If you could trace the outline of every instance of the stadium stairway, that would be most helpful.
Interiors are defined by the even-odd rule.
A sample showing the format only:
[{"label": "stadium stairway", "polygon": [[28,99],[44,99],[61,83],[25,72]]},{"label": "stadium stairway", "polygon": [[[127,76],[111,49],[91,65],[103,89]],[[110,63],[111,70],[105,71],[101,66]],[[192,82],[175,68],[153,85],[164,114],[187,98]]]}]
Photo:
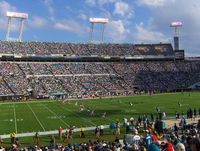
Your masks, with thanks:
[{"label": "stadium stairway", "polygon": [[72,53],[72,54],[76,54],[71,45],[70,43],[68,46],[69,48]]},{"label": "stadium stairway", "polygon": [[[116,74],[120,74],[118,73],[117,72],[114,67],[110,64],[108,64],[109,66]],[[109,71],[108,71],[107,67],[106,69],[109,74],[111,72]]]},{"label": "stadium stairway", "polygon": [[[169,77],[173,79],[173,82],[174,80],[176,84],[179,85],[179,83],[174,77],[174,76]],[[166,65],[165,67],[162,63],[161,65],[165,71],[168,71],[166,67]]]},{"label": "stadium stairway", "polygon": [[15,93],[8,84],[4,79],[2,76],[2,80],[3,82],[12,93],[15,94]]},{"label": "stadium stairway", "polygon": [[17,66],[20,72],[23,76],[26,76],[24,72],[20,66],[19,65],[18,63]]},{"label": "stadium stairway", "polygon": [[33,50],[29,42],[28,43],[28,44],[31,50],[32,53],[33,51]]},{"label": "stadium stairway", "polygon": [[148,84],[144,79],[143,81],[142,77],[138,76],[137,77],[141,82],[142,80],[143,85],[145,85],[150,89],[152,89],[150,85],[149,86],[149,82]]},{"label": "stadium stairway", "polygon": [[66,93],[72,94],[70,93],[72,93],[67,87],[66,88],[62,79],[58,79],[60,82],[63,89],[65,89]]},{"label": "stadium stairway", "polygon": [[[153,80],[157,79],[166,89],[168,88],[166,84],[159,78],[160,76],[158,75],[161,75],[162,78],[162,76],[161,72],[156,72],[156,74],[154,74],[154,76]],[[147,64],[146,65],[146,66],[150,73],[151,72],[152,72]]]},{"label": "stadium stairway", "polygon": [[162,80],[162,79],[159,78],[159,76],[160,74],[162,78],[162,73],[160,72],[156,73],[158,74],[157,77],[160,83],[167,89],[168,89],[167,83],[166,85]]}]

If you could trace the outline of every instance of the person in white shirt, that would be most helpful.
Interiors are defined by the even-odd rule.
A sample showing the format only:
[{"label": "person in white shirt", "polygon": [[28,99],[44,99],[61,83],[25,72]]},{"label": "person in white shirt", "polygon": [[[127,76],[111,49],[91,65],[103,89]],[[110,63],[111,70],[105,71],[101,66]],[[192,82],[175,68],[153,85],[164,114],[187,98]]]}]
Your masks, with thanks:
[{"label": "person in white shirt", "polygon": [[100,136],[103,136],[103,133],[104,127],[101,123],[100,128]]},{"label": "person in white shirt", "polygon": [[135,145],[137,150],[139,149],[140,141],[141,139],[139,135],[138,136],[138,132],[135,132],[135,134],[132,138],[131,143],[131,145]]},{"label": "person in white shirt", "polygon": [[131,125],[133,125],[134,119],[132,116],[130,119]]},{"label": "person in white shirt", "polygon": [[127,118],[124,118],[123,121],[124,121],[123,126],[126,126],[127,122]]}]

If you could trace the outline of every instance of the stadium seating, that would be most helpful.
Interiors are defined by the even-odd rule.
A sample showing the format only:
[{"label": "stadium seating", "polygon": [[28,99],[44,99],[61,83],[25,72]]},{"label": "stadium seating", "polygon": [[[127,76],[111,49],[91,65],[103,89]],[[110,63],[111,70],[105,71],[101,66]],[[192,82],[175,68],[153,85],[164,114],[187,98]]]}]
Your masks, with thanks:
[{"label": "stadium seating", "polygon": [[[30,95],[30,90],[33,90],[36,95],[46,95],[65,94],[69,97],[78,96],[86,97],[96,95],[108,96],[112,93],[116,94],[121,93],[132,93],[135,91],[160,90],[172,90],[186,88],[200,81],[200,60],[194,60],[188,61],[184,60],[167,61],[160,59],[162,60],[152,61],[116,62],[65,62],[37,62],[36,60],[33,62],[12,62],[14,61],[6,62],[0,62],[1,85],[0,94],[3,95]],[[118,56],[116,57],[125,56],[173,56],[173,49],[171,44],[89,44],[62,43],[52,42],[14,42],[0,41],[0,54],[4,55],[7,54],[31,56],[52,56],[56,55],[71,56]]]},{"label": "stadium seating", "polygon": [[[34,93],[37,97],[42,96],[53,96],[63,94],[68,98],[75,98],[80,97],[84,98],[96,96],[123,95],[151,90],[166,91],[171,90],[184,89],[200,81],[200,60],[169,60],[162,59],[154,61],[144,60],[136,60],[129,62],[124,60],[117,62],[108,61],[106,62],[54,62],[41,62],[30,60],[22,62],[12,61],[0,61],[0,96],[14,96],[18,95],[23,96],[30,96]],[[42,56],[55,56],[59,55],[68,56],[102,56],[119,57],[123,56],[127,57],[138,56],[173,56],[174,54],[171,44],[141,44],[137,45],[131,44],[84,44],[47,42],[12,42],[0,41],[0,55],[7,55]],[[86,144],[88,145],[79,144],[79,148],[84,148],[86,150],[93,145],[94,149],[99,146],[105,149],[109,148],[110,143],[101,142],[101,145],[97,142],[92,145]],[[122,148],[122,144],[114,141],[113,150]],[[123,145],[124,150],[128,150],[126,145]],[[62,148],[62,146],[57,146],[58,150]],[[69,147],[66,145],[65,149]]]},{"label": "stadium seating", "polygon": [[141,61],[129,63],[110,63],[112,62],[105,63],[101,62],[83,63],[50,63],[46,62],[42,63],[36,62],[0,62],[1,74],[1,81],[2,85],[0,91],[0,95],[8,95],[12,94],[23,95],[28,95],[29,93],[27,90],[31,88],[41,95],[66,94],[69,96],[76,94],[87,97],[98,92],[104,95],[108,95],[112,92],[122,91],[125,92],[134,90],[133,87],[136,86],[139,91],[156,90],[169,90],[186,88],[195,83],[200,81],[200,61],[181,61]]},{"label": "stadium seating", "polygon": [[68,43],[46,42],[14,42],[0,41],[0,54],[13,54],[17,55],[40,56],[65,55],[63,56],[119,56],[129,56],[148,55],[159,56],[157,55],[166,56],[173,56],[173,50],[171,44],[156,44],[152,45],[142,44],[138,45],[130,44],[82,44]]}]

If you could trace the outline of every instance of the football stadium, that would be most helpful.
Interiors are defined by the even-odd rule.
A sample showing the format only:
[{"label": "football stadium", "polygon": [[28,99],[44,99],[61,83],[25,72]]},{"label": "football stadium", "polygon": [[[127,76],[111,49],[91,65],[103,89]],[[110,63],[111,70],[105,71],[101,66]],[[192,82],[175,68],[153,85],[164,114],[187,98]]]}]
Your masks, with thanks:
[{"label": "football stadium", "polygon": [[[200,149],[200,142],[199,138],[200,126],[200,121],[198,122],[200,111],[200,104],[199,100],[200,96],[200,57],[185,57],[185,50],[179,50],[179,38],[176,32],[174,38],[174,46],[170,43],[151,43],[147,44],[115,43],[103,43],[103,36],[98,44],[92,40],[93,23],[99,23],[106,24],[108,20],[101,18],[90,18],[91,26],[90,43],[51,42],[21,41],[22,26],[21,28],[19,39],[15,40],[9,38],[9,20],[8,23],[7,39],[0,41],[0,112],[0,146],[1,150],[84,150],[132,150],[136,151],[141,150],[155,151],[160,150],[173,150],[180,151],[182,148],[195,151]],[[26,14],[7,12],[8,19],[17,18],[27,19]],[[170,25],[176,29],[183,24],[181,22],[174,22]]]}]

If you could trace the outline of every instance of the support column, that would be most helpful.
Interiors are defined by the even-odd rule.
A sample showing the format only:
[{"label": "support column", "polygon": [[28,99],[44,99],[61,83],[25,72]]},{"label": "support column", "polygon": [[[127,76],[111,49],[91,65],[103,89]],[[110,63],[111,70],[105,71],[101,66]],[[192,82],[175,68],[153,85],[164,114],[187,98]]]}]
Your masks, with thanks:
[{"label": "support column", "polygon": [[103,41],[104,29],[104,23],[102,23],[102,30],[101,35],[101,39],[100,43],[104,42]]},{"label": "support column", "polygon": [[9,39],[10,28],[11,18],[12,17],[8,17],[7,32],[6,37],[6,41],[10,40]]},{"label": "support column", "polygon": [[22,33],[23,29],[24,19],[23,17],[21,20],[20,27],[19,35],[18,40],[20,43],[21,41]]},{"label": "support column", "polygon": [[92,43],[92,39],[93,33],[94,23],[91,23],[90,34],[90,43]]}]

